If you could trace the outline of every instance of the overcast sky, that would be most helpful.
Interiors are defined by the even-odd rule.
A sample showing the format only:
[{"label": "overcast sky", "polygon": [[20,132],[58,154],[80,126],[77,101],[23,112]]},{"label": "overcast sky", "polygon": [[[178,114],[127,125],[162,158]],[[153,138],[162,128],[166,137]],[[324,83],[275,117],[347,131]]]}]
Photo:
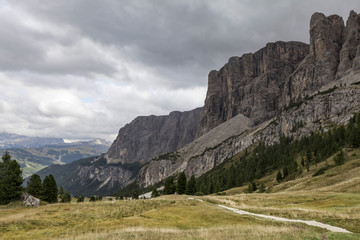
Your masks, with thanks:
[{"label": "overcast sky", "polygon": [[203,105],[206,93],[208,71],[221,68],[231,56],[237,56],[260,49],[268,42],[293,40],[308,42],[309,21],[313,12],[322,12],[327,15],[338,14],[346,21],[351,9],[360,12],[360,0],[301,0],[213,0],[176,0],[138,0],[0,0],[0,131],[33,136],[60,137],[74,139],[104,138],[113,141],[120,128],[137,116],[142,115],[163,115],[175,110],[189,110]]}]

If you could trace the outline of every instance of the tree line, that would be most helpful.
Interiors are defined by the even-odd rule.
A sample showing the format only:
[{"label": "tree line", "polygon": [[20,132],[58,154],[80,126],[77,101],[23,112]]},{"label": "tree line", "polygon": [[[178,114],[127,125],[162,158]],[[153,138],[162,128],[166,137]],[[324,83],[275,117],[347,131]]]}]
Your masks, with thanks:
[{"label": "tree line", "polygon": [[10,154],[7,151],[2,157],[2,162],[0,162],[0,204],[7,204],[13,201],[19,201],[25,192],[43,201],[50,203],[57,203],[59,197],[61,202],[71,202],[71,194],[65,191],[62,186],[58,191],[57,185],[55,179],[51,174],[45,177],[42,182],[39,175],[35,174],[31,176],[27,183],[27,187],[25,189],[22,185],[24,180],[22,176],[22,171],[17,161],[11,158]]},{"label": "tree line", "polygon": [[[235,187],[242,186],[250,182],[249,187],[249,191],[254,187],[253,183],[258,179],[274,171],[278,171],[276,179],[281,181],[297,174],[305,168],[309,171],[309,167],[323,161],[336,154],[334,160],[337,165],[344,163],[346,157],[342,149],[345,147],[360,148],[360,114],[356,113],[349,121],[348,125],[334,126],[327,131],[321,130],[318,132],[313,132],[308,136],[295,140],[290,137],[281,136],[279,142],[268,147],[264,142],[260,142],[257,146],[251,147],[227,160],[201,176],[197,180],[197,190],[205,194],[211,194],[226,190]],[[296,160],[300,157],[300,161]]]}]

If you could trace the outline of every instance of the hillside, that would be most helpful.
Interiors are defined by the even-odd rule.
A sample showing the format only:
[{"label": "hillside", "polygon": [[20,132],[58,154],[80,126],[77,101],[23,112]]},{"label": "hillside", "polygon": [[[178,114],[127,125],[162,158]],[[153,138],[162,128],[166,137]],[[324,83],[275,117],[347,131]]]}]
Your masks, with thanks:
[{"label": "hillside", "polygon": [[[70,204],[58,204],[44,205],[37,208],[28,208],[20,206],[6,206],[0,207],[0,232],[4,238],[10,237],[14,239],[45,239],[49,238],[74,239],[159,239],[163,238],[180,239],[222,239],[226,238],[235,239],[243,238],[250,239],[358,239],[360,232],[358,222],[360,210],[360,157],[360,150],[356,149],[347,151],[350,157],[343,165],[334,167],[319,176],[311,176],[327,163],[325,162],[310,167],[309,171],[304,170],[301,176],[295,179],[278,183],[274,181],[276,172],[260,179],[258,183],[264,181],[269,183],[267,193],[244,193],[245,187],[230,189],[220,195],[203,196],[192,199],[185,195],[169,195],[147,200],[126,200],[104,199],[100,202],[91,203],[87,200],[83,203],[76,203],[76,198]],[[314,220],[349,230],[354,233],[335,233],[319,228],[310,226],[300,223],[278,222],[248,215],[240,215],[219,207],[215,204],[220,204],[250,212],[293,219]],[[327,164],[333,164],[332,156],[328,159]]]}]

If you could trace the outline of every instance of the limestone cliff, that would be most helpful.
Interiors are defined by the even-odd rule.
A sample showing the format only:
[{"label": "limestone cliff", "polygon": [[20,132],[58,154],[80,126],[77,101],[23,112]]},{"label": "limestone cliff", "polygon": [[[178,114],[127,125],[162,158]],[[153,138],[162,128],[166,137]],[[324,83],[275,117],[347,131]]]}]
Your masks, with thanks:
[{"label": "limestone cliff", "polygon": [[[238,127],[246,125],[241,130],[230,133],[229,128],[229,121],[225,122],[199,138],[211,138],[211,133],[225,132],[229,134],[206,148],[201,148],[202,151],[192,152],[192,149],[198,149],[198,144],[197,140],[174,153],[173,155],[169,154],[161,158],[157,158],[142,167],[138,176],[138,182],[143,188],[163,180],[168,177],[179,172],[184,171],[189,178],[192,174],[197,177],[250,146],[255,143],[261,141],[271,144],[278,141],[282,134],[296,138],[302,136],[311,134],[312,131],[325,130],[333,124],[345,124],[352,116],[356,112],[360,112],[360,86],[348,86],[339,88],[326,92],[317,94],[297,105],[290,108],[284,109],[275,117],[265,122],[254,127],[248,124],[244,124],[244,119],[236,119],[238,116],[232,119]],[[360,72],[354,80],[360,80]],[[250,123],[250,118],[246,121]]]},{"label": "limestone cliff", "polygon": [[227,64],[218,71],[211,71],[208,78],[208,90],[196,137],[198,137],[209,131],[213,128],[235,116],[240,113],[253,120],[256,125],[276,115],[285,103],[281,101],[281,95],[279,94],[283,89],[286,79],[296,68],[301,61],[307,56],[309,49],[307,44],[299,42],[277,42],[267,44],[266,47],[261,49],[255,53],[246,54],[241,57],[234,57],[230,58]]},{"label": "limestone cliff", "polygon": [[314,13],[310,21],[310,45],[297,42],[278,42],[269,44],[264,48],[253,54],[246,54],[241,57],[232,57],[226,65],[218,71],[211,71],[208,80],[208,90],[196,137],[198,137],[215,127],[240,113],[251,119],[255,124],[259,124],[277,115],[284,106],[301,101],[321,90],[340,84],[339,79],[360,68],[360,15],[351,11],[345,27],[342,18],[336,15],[326,16],[321,13]]},{"label": "limestone cliff", "polygon": [[132,122],[120,129],[117,137],[104,157],[111,163],[135,163],[144,164],[154,157],[161,154],[174,151],[184,146],[194,140],[200,115],[202,108],[197,108],[193,110],[184,112],[175,111],[163,116],[143,116],[135,118]]}]

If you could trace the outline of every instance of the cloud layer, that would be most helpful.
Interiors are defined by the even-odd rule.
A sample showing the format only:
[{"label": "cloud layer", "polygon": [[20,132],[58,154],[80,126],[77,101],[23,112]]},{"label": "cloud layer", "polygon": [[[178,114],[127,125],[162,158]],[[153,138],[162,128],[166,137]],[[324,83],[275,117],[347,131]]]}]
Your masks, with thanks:
[{"label": "cloud layer", "polygon": [[0,131],[29,135],[85,139],[100,137],[113,141],[119,128],[139,115],[166,114],[174,110],[189,110],[202,105],[206,94],[207,74],[212,69],[218,69],[232,56],[256,51],[267,43],[279,40],[294,40],[308,42],[308,28],[310,16],[317,11],[328,15],[336,13],[340,15],[346,20],[350,10],[360,11],[360,4],[358,0],[348,0],[345,4],[336,0],[302,1],[276,0],[272,1],[198,0],[189,1],[161,0],[141,0],[127,1],[105,0],[50,1],[26,0],[0,0]]}]

